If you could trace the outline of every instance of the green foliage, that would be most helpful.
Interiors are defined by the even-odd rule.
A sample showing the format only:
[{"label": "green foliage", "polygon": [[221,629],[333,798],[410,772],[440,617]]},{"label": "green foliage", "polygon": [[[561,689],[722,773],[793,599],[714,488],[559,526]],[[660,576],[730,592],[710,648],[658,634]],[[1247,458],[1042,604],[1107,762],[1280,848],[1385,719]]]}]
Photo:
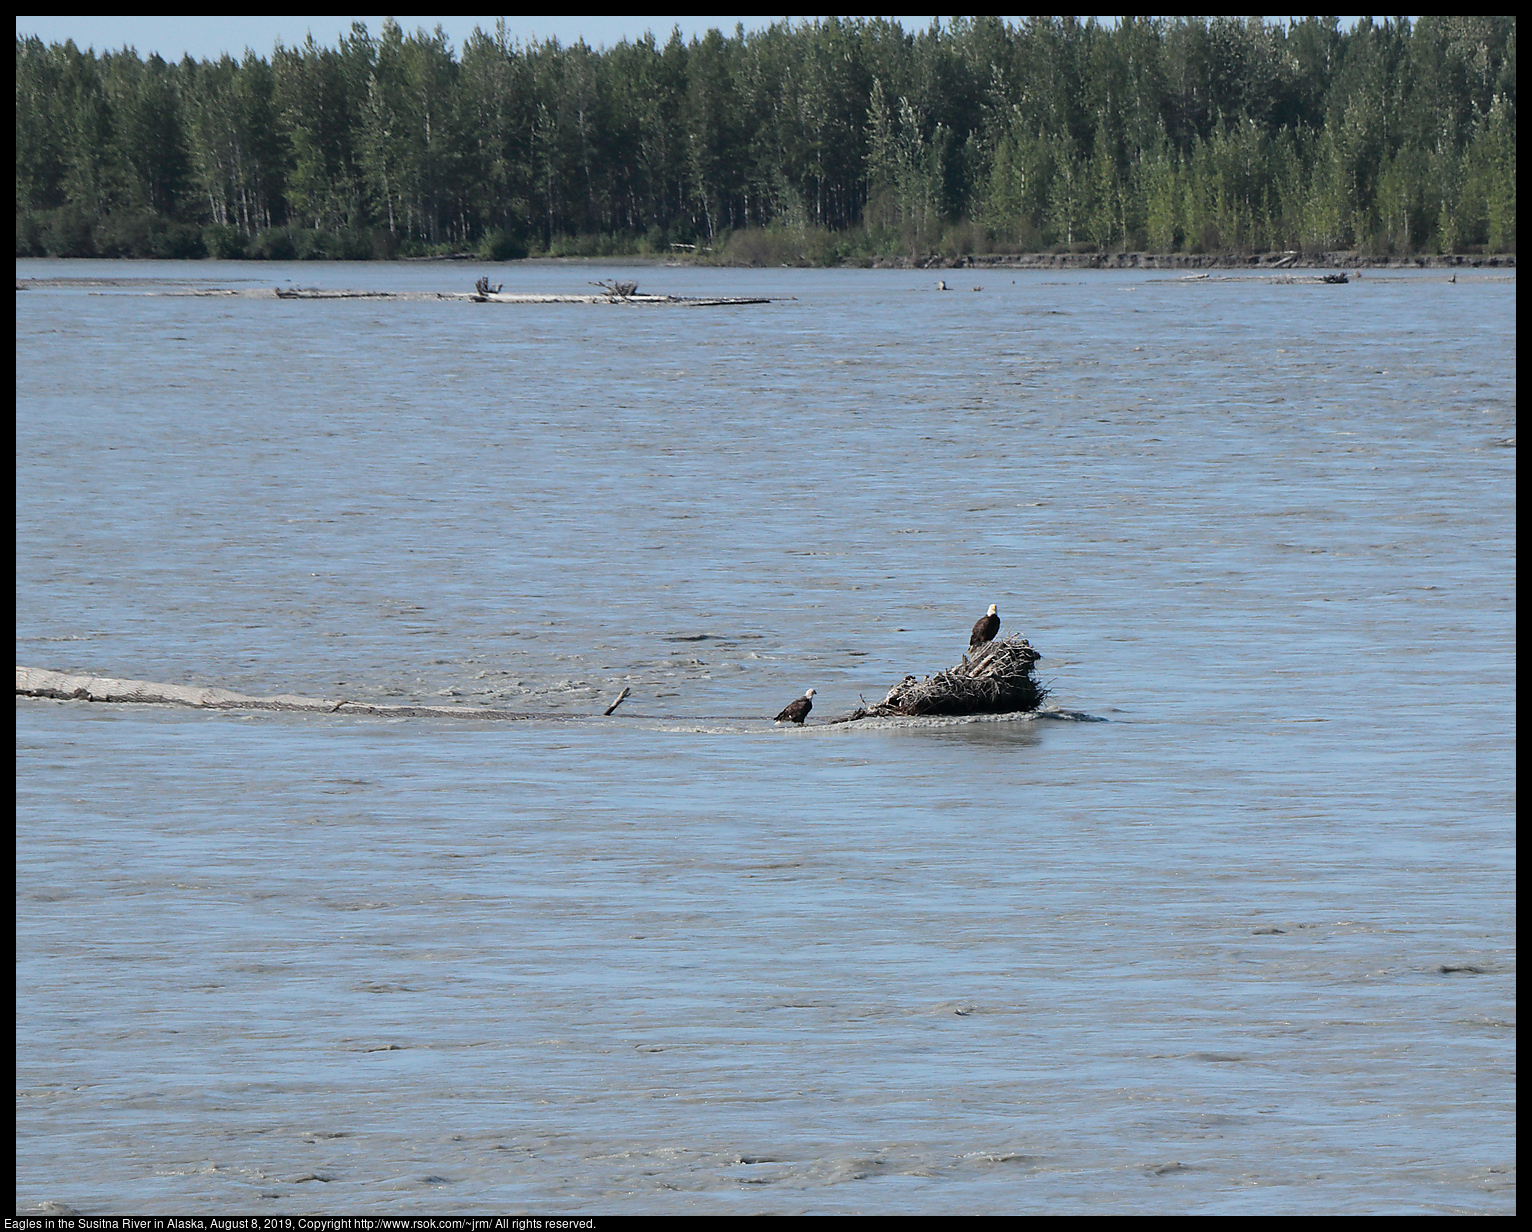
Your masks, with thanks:
[{"label": "green foliage", "polygon": [[201,229],[195,225],[172,219],[145,210],[121,212],[108,215],[98,221],[93,229],[92,240],[95,255],[106,257],[154,258],[201,258],[207,255]]},{"label": "green foliage", "polygon": [[719,252],[719,258],[724,264],[751,266],[823,266],[837,263],[838,259],[855,255],[853,251],[843,251],[834,233],[825,228],[806,223],[791,227],[775,221],[766,227],[740,229],[729,234]]},{"label": "green foliage", "polygon": [[298,257],[298,246],[294,239],[291,228],[283,227],[269,227],[256,233],[247,243],[245,255],[251,259],[292,260]]},{"label": "green foliage", "polygon": [[18,255],[58,257],[97,257],[94,233],[95,218],[73,206],[64,206],[57,209],[33,212],[18,211]]},{"label": "green foliage", "polygon": [[503,24],[474,31],[455,55],[441,32],[355,25],[336,40],[198,63],[17,39],[17,253],[361,258],[472,252],[499,261],[530,251],[577,256],[671,252],[671,244],[696,244],[698,257],[787,265],[986,249],[1268,250],[1357,246],[1380,252],[1516,248],[1516,19],[1436,16],[1339,26],[1337,19],[1123,19],[1114,28],[1073,18],[961,19],[910,33],[882,17],[778,22],[755,32],[625,41],[609,49],[511,40]]},{"label": "green foliage", "polygon": [[497,228],[492,228],[486,232],[478,247],[479,255],[487,260],[499,262],[522,259],[529,255],[526,243],[508,232]]},{"label": "green foliage", "polygon": [[204,228],[204,245],[209,256],[216,259],[236,259],[246,256],[247,237],[239,228],[223,224],[213,223]]}]

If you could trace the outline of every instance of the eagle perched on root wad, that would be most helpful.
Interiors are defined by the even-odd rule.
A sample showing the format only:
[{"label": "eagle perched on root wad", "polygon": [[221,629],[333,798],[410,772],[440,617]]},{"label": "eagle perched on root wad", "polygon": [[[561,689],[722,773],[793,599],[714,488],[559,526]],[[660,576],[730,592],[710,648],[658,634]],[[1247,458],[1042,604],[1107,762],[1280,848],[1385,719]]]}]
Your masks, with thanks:
[{"label": "eagle perched on root wad", "polygon": [[972,628],[969,647],[970,651],[983,644],[993,640],[997,633],[1001,623],[997,611],[997,605],[991,603],[986,615],[977,620]]},{"label": "eagle perched on root wad", "polygon": [[799,725],[803,724],[812,707],[812,699],[815,693],[815,689],[811,688],[806,691],[804,696],[796,699],[787,706],[776,716],[774,721],[779,722],[788,721]]}]

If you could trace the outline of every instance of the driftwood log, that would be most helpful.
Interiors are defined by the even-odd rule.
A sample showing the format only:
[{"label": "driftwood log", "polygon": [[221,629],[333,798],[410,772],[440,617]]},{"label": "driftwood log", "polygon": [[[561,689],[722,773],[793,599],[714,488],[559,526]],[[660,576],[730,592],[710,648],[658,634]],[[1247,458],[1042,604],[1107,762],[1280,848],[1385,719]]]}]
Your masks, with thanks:
[{"label": "driftwood log", "polygon": [[952,716],[1036,711],[1049,692],[1034,676],[1034,666],[1041,655],[1020,635],[981,644],[954,667],[920,680],[910,674],[892,687],[882,701],[856,710],[831,722],[847,722],[870,717]]},{"label": "driftwood log", "polygon": [[591,285],[598,287],[611,299],[630,299],[637,294],[638,285],[636,281],[601,280],[592,282]]}]

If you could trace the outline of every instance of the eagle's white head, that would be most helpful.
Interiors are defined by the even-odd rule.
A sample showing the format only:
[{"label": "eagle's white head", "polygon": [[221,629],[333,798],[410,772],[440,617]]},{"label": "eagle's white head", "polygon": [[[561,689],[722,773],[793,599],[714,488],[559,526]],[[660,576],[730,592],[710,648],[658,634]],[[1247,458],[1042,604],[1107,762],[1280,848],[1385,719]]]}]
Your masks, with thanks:
[{"label": "eagle's white head", "polygon": [[816,690],[811,688],[806,691],[804,696],[808,698],[812,698],[815,694]]},{"label": "eagle's white head", "polygon": [[997,604],[990,604],[986,614],[990,616],[997,615]]}]

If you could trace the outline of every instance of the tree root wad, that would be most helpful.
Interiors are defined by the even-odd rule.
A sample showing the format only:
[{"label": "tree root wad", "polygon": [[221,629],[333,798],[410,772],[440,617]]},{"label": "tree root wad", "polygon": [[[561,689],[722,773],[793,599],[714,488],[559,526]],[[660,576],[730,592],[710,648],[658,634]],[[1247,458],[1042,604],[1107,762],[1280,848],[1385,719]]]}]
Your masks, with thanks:
[{"label": "tree root wad", "polygon": [[892,687],[882,701],[856,710],[831,722],[847,722],[870,717],[950,716],[1035,711],[1048,695],[1048,689],[1035,679],[1034,666],[1041,655],[1020,635],[982,644],[959,664],[922,680],[910,675]]}]

